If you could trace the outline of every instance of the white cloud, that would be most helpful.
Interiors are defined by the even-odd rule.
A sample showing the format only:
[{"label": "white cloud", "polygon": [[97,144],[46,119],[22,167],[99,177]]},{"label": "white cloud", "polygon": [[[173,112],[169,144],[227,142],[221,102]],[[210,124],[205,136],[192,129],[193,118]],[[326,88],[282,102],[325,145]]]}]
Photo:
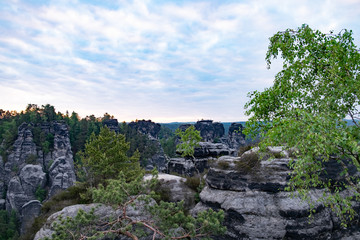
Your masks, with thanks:
[{"label": "white cloud", "polygon": [[225,121],[243,120],[244,116],[243,104],[247,101],[246,93],[270,86],[275,73],[281,68],[276,62],[268,72],[264,60],[269,37],[277,31],[301,26],[304,22],[323,31],[335,30],[339,31],[343,28],[350,28],[358,33],[360,29],[356,20],[360,13],[358,1],[328,1],[322,4],[318,1],[243,1],[239,2],[207,1],[186,1],[182,3],[171,1],[159,3],[151,1],[118,1],[119,8],[110,8],[73,1],[51,2],[47,5],[33,5],[24,1],[3,2],[4,7],[0,9],[0,30],[3,34],[0,38],[0,101],[5,105],[1,108],[13,109],[23,102],[22,109],[29,103],[52,104],[60,110],[67,107],[84,115],[95,114],[100,115],[106,112],[116,115],[121,120],[129,120],[137,118],[149,118],[157,120],[177,120],[181,121],[208,118]]}]

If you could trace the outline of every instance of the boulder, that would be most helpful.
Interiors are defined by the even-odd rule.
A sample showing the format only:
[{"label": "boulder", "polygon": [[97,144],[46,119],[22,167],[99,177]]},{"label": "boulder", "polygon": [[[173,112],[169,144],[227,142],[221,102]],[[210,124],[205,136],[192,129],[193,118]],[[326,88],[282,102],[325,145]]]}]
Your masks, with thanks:
[{"label": "boulder", "polygon": [[[186,209],[190,209],[194,207],[195,205],[195,194],[197,193],[185,184],[186,180],[186,178],[181,177],[169,174],[161,173],[158,176],[159,183],[160,185],[158,191],[165,195],[166,195],[167,200],[171,202],[177,202],[184,201],[184,205]],[[143,178],[146,180],[150,179],[153,175],[148,175]]]},{"label": "boulder", "polygon": [[[92,204],[83,204],[73,205],[65,208],[60,211],[53,214],[48,218],[46,222],[40,230],[35,234],[34,240],[38,240],[42,239],[46,237],[50,237],[54,232],[53,223],[59,221],[60,214],[63,218],[71,217],[69,218],[74,218],[77,214],[80,209],[88,213],[94,208],[94,216],[100,221],[107,221],[110,219],[116,219],[117,217],[122,215],[122,209],[115,209],[109,206],[101,204],[94,203]],[[131,218],[136,221],[143,220],[151,220],[144,207],[144,202],[136,200],[133,206],[129,205],[126,209],[127,216]],[[148,236],[140,238],[140,240],[152,240],[152,232],[148,232],[146,228],[144,233],[149,233]],[[114,239],[119,240],[129,240],[129,238],[124,236],[118,236]],[[149,204],[155,204],[155,200],[150,200]]]}]

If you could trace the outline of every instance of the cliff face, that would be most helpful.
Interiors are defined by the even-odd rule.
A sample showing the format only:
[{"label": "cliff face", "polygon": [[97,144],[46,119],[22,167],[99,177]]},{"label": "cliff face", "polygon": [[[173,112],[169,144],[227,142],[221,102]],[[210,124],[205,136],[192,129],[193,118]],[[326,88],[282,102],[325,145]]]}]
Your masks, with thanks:
[{"label": "cliff face", "polygon": [[[18,127],[18,136],[8,156],[6,163],[0,162],[0,190],[5,193],[5,199],[0,200],[0,203],[5,201],[5,207],[7,211],[15,210],[18,214],[22,223],[21,231],[22,233],[25,229],[40,212],[41,204],[39,200],[43,200],[52,196],[62,189],[66,189],[74,184],[76,179],[75,175],[73,159],[69,137],[68,126],[63,122],[55,122],[45,123],[35,126],[31,124],[24,123]],[[36,126],[42,136],[51,136],[52,145],[49,150],[45,153],[41,147],[35,144],[33,131]]]}]

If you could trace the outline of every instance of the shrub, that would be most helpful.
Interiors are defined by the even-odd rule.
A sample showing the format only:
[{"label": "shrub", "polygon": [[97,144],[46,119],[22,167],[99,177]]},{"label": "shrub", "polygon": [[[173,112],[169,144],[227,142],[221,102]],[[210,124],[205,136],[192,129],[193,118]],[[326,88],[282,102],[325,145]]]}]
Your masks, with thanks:
[{"label": "shrub", "polygon": [[40,186],[38,186],[35,192],[35,195],[36,199],[40,201],[41,202],[45,200],[47,193],[46,189],[45,189]]},{"label": "shrub", "polygon": [[238,151],[238,156],[240,156],[247,151],[251,149],[252,146],[250,145],[244,145],[246,146],[241,146]]},{"label": "shrub", "polygon": [[227,161],[219,161],[218,163],[218,167],[221,169],[225,170],[229,169],[230,165]]},{"label": "shrub", "polygon": [[249,153],[242,155],[239,161],[235,162],[236,168],[239,171],[249,171],[256,167],[258,167],[260,162],[260,159],[257,153],[256,152],[253,152]]},{"label": "shrub", "polygon": [[198,191],[198,189],[200,185],[200,177],[198,176],[194,176],[192,177],[186,177],[186,181],[185,183],[187,186],[195,191]]},{"label": "shrub", "polygon": [[33,154],[31,154],[27,156],[25,161],[27,165],[28,164],[36,164],[37,162],[37,155]]}]

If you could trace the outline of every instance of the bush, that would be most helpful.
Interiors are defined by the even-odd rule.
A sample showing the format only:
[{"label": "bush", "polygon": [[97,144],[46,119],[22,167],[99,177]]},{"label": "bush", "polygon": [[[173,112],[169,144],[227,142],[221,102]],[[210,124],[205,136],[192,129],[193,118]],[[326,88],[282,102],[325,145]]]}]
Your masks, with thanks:
[{"label": "bush", "polygon": [[187,186],[195,191],[198,191],[198,189],[200,185],[200,177],[198,176],[195,176],[191,177],[186,177],[186,180],[185,185],[187,185]]},{"label": "bush", "polygon": [[223,170],[225,170],[229,169],[230,165],[229,162],[225,161],[219,161],[218,163],[218,167]]},{"label": "bush", "polygon": [[38,159],[37,155],[33,154],[31,154],[27,156],[25,161],[27,165],[28,164],[36,164],[37,162],[37,157]]},{"label": "bush", "polygon": [[40,186],[38,186],[35,192],[36,199],[40,201],[41,202],[45,200],[47,193],[46,189],[45,189]]},{"label": "bush", "polygon": [[236,169],[239,171],[249,171],[253,169],[254,168],[258,167],[260,163],[260,159],[257,153],[255,152],[250,152],[252,153],[243,154],[240,159],[240,160],[235,162]]}]

